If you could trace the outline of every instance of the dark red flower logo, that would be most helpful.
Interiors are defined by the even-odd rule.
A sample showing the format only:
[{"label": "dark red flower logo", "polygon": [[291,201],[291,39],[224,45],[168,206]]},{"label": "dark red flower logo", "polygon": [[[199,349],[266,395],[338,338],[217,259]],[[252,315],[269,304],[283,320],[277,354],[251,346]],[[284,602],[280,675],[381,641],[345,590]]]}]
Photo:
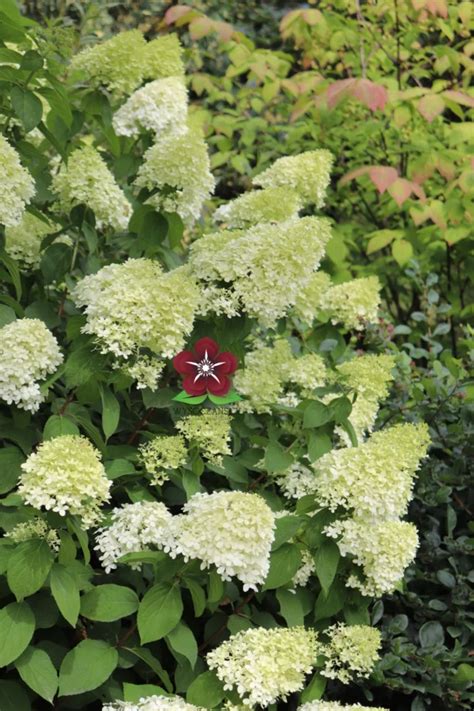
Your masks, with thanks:
[{"label": "dark red flower logo", "polygon": [[237,370],[238,360],[231,352],[219,352],[219,346],[212,338],[204,337],[195,343],[193,351],[183,351],[174,357],[173,364],[175,368],[183,377],[183,389],[190,396],[200,396],[209,393],[215,396],[226,396],[231,386],[230,376]]}]

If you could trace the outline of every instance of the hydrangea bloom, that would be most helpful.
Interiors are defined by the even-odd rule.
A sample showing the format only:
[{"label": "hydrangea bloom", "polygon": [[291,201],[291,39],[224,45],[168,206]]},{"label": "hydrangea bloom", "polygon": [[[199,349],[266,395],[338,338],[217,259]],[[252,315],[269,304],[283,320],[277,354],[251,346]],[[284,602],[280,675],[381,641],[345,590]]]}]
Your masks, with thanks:
[{"label": "hydrangea bloom", "polygon": [[160,361],[145,354],[135,358],[133,362],[128,361],[122,365],[122,370],[134,380],[135,380],[137,389],[142,389],[147,388],[155,390],[166,363]]},{"label": "hydrangea bloom", "polygon": [[324,300],[324,296],[331,286],[331,279],[325,272],[317,271],[310,278],[307,282],[298,292],[294,308],[294,313],[304,324],[311,325],[318,311],[323,309]]},{"label": "hydrangea bloom", "polygon": [[349,683],[353,677],[368,677],[379,658],[379,651],[381,644],[381,633],[376,629],[366,625],[357,625],[347,626],[340,623],[329,628],[325,631],[329,636],[329,643],[324,646],[322,653],[326,659],[324,668],[321,672],[324,677],[338,680],[345,684]]},{"label": "hydrangea bloom", "polygon": [[200,130],[191,126],[184,135],[169,135],[162,138],[148,149],[144,156],[144,161],[140,167],[135,182],[136,186],[157,192],[146,201],[157,209],[179,214],[185,223],[190,224],[199,218],[205,201],[209,198],[216,186],[211,172],[207,146]]},{"label": "hydrangea bloom", "polygon": [[[126,504],[112,511],[110,525],[99,529],[95,548],[98,552],[100,560],[107,573],[116,568],[118,559],[128,553],[134,552],[147,551],[153,548],[161,549],[169,543],[169,532],[172,516],[163,503],[157,502],[141,501],[131,504]],[[130,567],[137,569],[141,568],[141,563],[132,563]]]},{"label": "hydrangea bloom", "polygon": [[279,158],[275,163],[256,177],[253,181],[254,185],[269,188],[281,186],[295,190],[306,204],[315,204],[319,209],[323,206],[333,161],[332,154],[326,150],[307,151],[299,155]]},{"label": "hydrangea bloom", "polygon": [[293,358],[289,343],[283,339],[279,339],[271,346],[263,346],[247,353],[245,357],[245,367],[237,371],[234,377],[234,384],[237,391],[248,399],[248,402],[239,403],[239,409],[252,409],[260,413],[271,411],[270,405],[276,403],[279,397],[283,394],[283,390],[288,371],[288,364]]},{"label": "hydrangea bloom", "polygon": [[389,711],[388,709],[380,707],[367,707],[359,704],[343,705],[338,702],[322,701],[312,701],[304,704],[298,707],[297,711]]},{"label": "hydrangea bloom", "polygon": [[368,526],[366,520],[354,520],[339,521],[326,528],[325,532],[329,537],[338,538],[337,542],[342,556],[350,555],[354,557],[354,562],[362,567],[363,578],[353,574],[347,579],[346,586],[360,590],[363,595],[378,597],[394,590],[402,578],[405,569],[414,559],[418,545],[418,536],[416,528],[413,524],[401,521],[393,521],[375,522]]},{"label": "hydrangea bloom", "polygon": [[113,125],[117,135],[136,136],[143,130],[153,131],[157,136],[165,132],[176,134],[187,132],[186,120],[187,116],[187,91],[183,79],[179,77],[169,77],[156,80],[147,84],[133,93],[114,115],[113,120]]},{"label": "hydrangea bloom", "polygon": [[315,571],[315,564],[314,559],[310,551],[304,548],[301,552],[301,556],[302,562],[300,567],[299,567],[292,580],[292,587],[305,587]]},{"label": "hydrangea bloom", "polygon": [[63,165],[57,174],[53,176],[52,189],[58,196],[57,209],[67,213],[77,204],[85,204],[94,212],[99,228],[108,225],[117,230],[125,230],[131,217],[132,207],[117,184],[114,177],[97,150],[90,146],[84,146],[73,151],[69,157],[67,165]]},{"label": "hydrangea bloom", "polygon": [[45,521],[38,516],[28,521],[17,524],[13,529],[5,533],[5,537],[16,543],[19,543],[33,539],[42,539],[46,541],[53,552],[58,552],[60,547],[60,539],[56,529],[51,529]]},{"label": "hydrangea bloom", "polygon": [[187,450],[184,438],[179,435],[172,436],[158,436],[139,447],[139,458],[148,473],[152,475],[152,483],[156,485],[161,485],[169,478],[167,470],[176,469],[184,465],[187,459]]},{"label": "hydrangea bloom", "polygon": [[180,76],[184,75],[184,66],[182,60],[182,48],[176,34],[170,34],[158,37],[147,43],[144,52],[144,69],[146,78],[154,79],[172,76]]},{"label": "hydrangea bloom", "polygon": [[171,697],[161,696],[149,696],[140,699],[137,703],[118,701],[110,704],[106,704],[102,707],[102,711],[205,711],[205,709],[186,702],[181,697],[175,696]]},{"label": "hydrangea bloom", "polygon": [[110,498],[109,491],[111,484],[106,475],[105,470],[100,460],[101,455],[86,438],[75,435],[64,435],[43,442],[33,454],[22,465],[22,473],[18,491],[26,503],[36,508],[57,511],[62,517],[68,513],[80,516],[85,527],[92,527],[101,517],[100,506]]},{"label": "hydrangea bloom", "polygon": [[202,569],[215,565],[220,576],[225,580],[230,580],[233,575],[242,581],[244,591],[252,589],[263,583],[268,573],[270,552],[274,537],[274,514],[262,498],[256,494],[250,493],[223,491],[210,494],[196,493],[184,506],[182,515],[173,518],[171,556],[181,554],[187,559],[198,559],[202,561]]},{"label": "hydrangea bloom", "polygon": [[321,301],[322,308],[330,312],[332,323],[341,323],[348,329],[363,330],[367,324],[376,322],[380,305],[380,283],[376,275],[345,282],[331,287],[328,291],[323,294]]},{"label": "hydrangea bloom", "polygon": [[428,429],[424,423],[416,425],[407,423],[398,425],[375,433],[365,442],[356,447],[334,450],[326,454],[314,463],[316,473],[314,490],[319,502],[334,512],[339,506],[352,511],[359,517],[365,517],[369,520],[376,519],[397,518],[405,513],[412,494],[413,478],[422,458],[426,455],[429,440]]},{"label": "hydrangea bloom", "polygon": [[24,318],[12,322],[0,328],[0,398],[10,404],[15,403],[18,407],[35,413],[46,396],[41,393],[39,381],[45,379],[47,375],[54,373],[63,360],[57,341],[42,321],[35,319],[28,319]]},{"label": "hydrangea bloom", "polygon": [[0,207],[0,224],[10,227],[19,224],[25,211],[25,206],[29,204],[35,192],[35,184],[31,175],[21,164],[19,156],[15,149],[11,146],[5,137],[0,134],[0,163],[2,167],[0,177],[1,202]]},{"label": "hydrangea bloom", "polygon": [[277,483],[281,488],[285,497],[290,498],[298,499],[310,494],[314,494],[316,486],[316,475],[314,471],[300,462],[294,462],[287,471],[281,474],[277,479]]},{"label": "hydrangea bloom", "polygon": [[293,626],[292,628],[259,628],[244,630],[233,636],[207,655],[207,661],[210,668],[214,670],[226,689],[235,689],[246,706],[258,705],[266,707],[280,699],[285,701],[290,694],[303,688],[306,674],[310,673],[315,663],[319,647],[315,631]]},{"label": "hydrangea bloom", "polygon": [[5,231],[5,251],[13,258],[18,261],[23,269],[31,269],[39,266],[41,257],[41,245],[42,241],[46,236],[59,230],[59,225],[42,220],[30,213],[25,212],[21,221],[18,225],[11,227],[7,227]]},{"label": "hydrangea bloom", "polygon": [[229,202],[220,206],[213,215],[216,222],[225,222],[230,227],[236,228],[245,227],[263,222],[282,222],[295,219],[301,207],[301,202],[298,193],[285,187],[278,187],[263,190],[248,192]]},{"label": "hydrangea bloom", "polygon": [[144,59],[147,45],[142,33],[138,30],[130,30],[116,35],[104,42],[83,50],[72,58],[71,69],[86,75],[88,84],[98,87],[104,86],[118,97],[129,94],[142,83],[146,71]]},{"label": "hydrangea bloom", "polygon": [[169,358],[182,349],[186,338],[191,331],[200,296],[198,288],[194,280],[189,274],[187,267],[180,267],[164,274],[158,262],[146,259],[130,259],[122,264],[115,264],[104,267],[95,274],[86,277],[75,286],[73,298],[79,307],[85,307],[87,322],[83,330],[97,337],[102,351],[126,359],[136,355],[140,348],[146,348],[165,358]]},{"label": "hydrangea bloom", "polygon": [[294,358],[289,368],[288,378],[290,382],[294,383],[300,387],[303,395],[308,397],[315,388],[325,385],[327,380],[327,369],[322,357],[315,353],[308,353],[298,358]]},{"label": "hydrangea bloom", "polygon": [[176,427],[192,445],[197,445],[204,457],[213,463],[220,464],[222,460],[222,456],[232,454],[229,446],[231,431],[231,416],[226,410],[221,409],[217,410],[203,410],[201,414],[188,416],[177,422]]}]

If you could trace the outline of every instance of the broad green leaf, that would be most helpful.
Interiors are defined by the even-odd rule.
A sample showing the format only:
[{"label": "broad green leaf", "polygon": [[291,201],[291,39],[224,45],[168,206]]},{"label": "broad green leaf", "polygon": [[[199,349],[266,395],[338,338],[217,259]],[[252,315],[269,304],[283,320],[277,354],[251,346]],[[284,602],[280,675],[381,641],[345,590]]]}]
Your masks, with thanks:
[{"label": "broad green leaf", "polygon": [[19,657],[29,644],[33,635],[35,628],[35,618],[33,612],[26,602],[20,603],[11,603],[0,610],[0,667],[6,666]]},{"label": "broad green leaf", "polygon": [[23,686],[13,681],[2,680],[0,683],[0,709],[3,711],[31,711],[31,707],[29,698]]},{"label": "broad green leaf", "polygon": [[43,252],[41,259],[40,268],[46,282],[49,283],[56,281],[60,281],[68,271],[71,265],[73,251],[68,244],[58,243],[54,243]]},{"label": "broad green leaf", "polygon": [[89,619],[104,622],[109,622],[123,618],[134,613],[138,608],[139,602],[138,597],[132,589],[127,587],[113,584],[105,584],[96,587],[85,594],[81,599],[80,614]]},{"label": "broad green leaf", "polygon": [[21,464],[26,460],[24,456],[18,448],[11,446],[6,446],[2,449],[0,449],[0,494],[4,494],[14,488],[21,473]]},{"label": "broad green leaf", "polygon": [[265,451],[264,463],[267,471],[272,473],[285,471],[293,462],[293,456],[288,452],[276,441],[270,442]]},{"label": "broad green leaf", "polygon": [[65,566],[60,564],[54,564],[51,572],[50,581],[52,594],[60,611],[63,616],[71,626],[75,627],[78,618],[80,607],[80,599],[78,587],[75,578]]},{"label": "broad green leaf", "polygon": [[61,665],[59,675],[59,696],[67,696],[80,694],[95,689],[106,681],[116,668],[118,661],[118,651],[102,640],[85,639],[65,655]]},{"label": "broad green leaf", "polygon": [[10,93],[13,110],[18,118],[22,123],[26,131],[29,132],[39,124],[42,118],[43,108],[40,100],[32,91],[14,85]]},{"label": "broad green leaf", "polygon": [[444,644],[444,639],[445,637],[442,625],[437,621],[429,621],[422,625],[419,631],[419,638],[422,647],[427,647],[440,646]]},{"label": "broad green leaf", "polygon": [[147,664],[162,682],[167,692],[170,693],[174,690],[169,675],[163,668],[161,664],[147,648],[129,648],[125,647],[126,650]]},{"label": "broad green leaf", "polygon": [[117,399],[110,389],[106,388],[101,388],[102,412],[102,427],[106,440],[115,432],[118,426],[120,417],[120,406]]},{"label": "broad green leaf", "polygon": [[400,266],[404,266],[411,258],[413,255],[413,248],[409,241],[402,239],[400,239],[393,242],[392,247],[392,254],[394,258]]},{"label": "broad green leaf", "polygon": [[22,288],[21,277],[19,269],[17,262],[10,257],[5,251],[6,250],[0,248],[0,260],[4,265],[8,272],[12,283],[15,289],[17,301],[20,301],[22,296]]},{"label": "broad green leaf", "polygon": [[332,413],[329,407],[318,401],[313,401],[305,408],[303,419],[303,426],[306,428],[317,428],[329,422],[332,418]]},{"label": "broad green leaf", "polygon": [[337,579],[331,587],[331,594],[327,597],[322,589],[319,594],[315,604],[315,613],[314,618],[315,622],[329,618],[336,614],[343,609],[345,602],[349,596],[349,592],[345,585]]},{"label": "broad green leaf", "polygon": [[215,673],[211,671],[207,671],[197,677],[190,685],[186,694],[186,699],[188,703],[210,709],[214,708],[225,698],[225,693],[222,682],[218,679]]},{"label": "broad green leaf", "polygon": [[68,435],[79,435],[80,432],[77,426],[67,417],[59,415],[53,415],[48,418],[43,431],[43,440],[49,440],[59,436]]},{"label": "broad green leaf", "polygon": [[309,432],[308,441],[308,455],[311,462],[315,461],[322,456],[332,450],[332,442],[330,436],[322,432]]},{"label": "broad green leaf", "polygon": [[140,638],[143,644],[161,639],[169,633],[178,623],[181,618],[183,610],[183,605],[179,588],[176,584],[160,583],[148,590],[139,606],[137,619]]},{"label": "broad green leaf", "polygon": [[166,695],[166,691],[160,687],[153,684],[134,684],[125,682],[123,685],[123,693],[124,701],[129,703],[138,704],[141,698],[146,698],[150,696],[155,696]]},{"label": "broad green leaf", "polygon": [[183,656],[188,660],[192,668],[194,668],[197,659],[198,651],[196,640],[192,631],[184,623],[180,622],[167,636],[167,640],[174,651]]},{"label": "broad green leaf", "polygon": [[325,541],[316,552],[314,557],[316,572],[322,588],[325,594],[327,595],[335,577],[340,558],[340,553],[337,544],[333,541]]},{"label": "broad green leaf", "polygon": [[321,699],[323,695],[326,688],[327,683],[327,679],[319,674],[320,673],[315,673],[312,678],[307,687],[303,691],[300,697],[300,701],[303,703]]},{"label": "broad green leaf", "polygon": [[404,231],[398,230],[387,230],[379,230],[371,233],[367,236],[370,238],[367,247],[367,254],[369,255],[391,244],[393,240],[402,236]]},{"label": "broad green leaf", "polygon": [[276,595],[278,601],[280,605],[280,613],[287,623],[288,627],[297,626],[302,626],[304,623],[304,613],[302,605],[298,595],[298,588],[294,591],[282,588],[277,590]]},{"label": "broad green leaf", "polygon": [[22,680],[34,691],[40,696],[51,703],[56,693],[58,686],[58,675],[54,666],[48,654],[44,651],[35,647],[29,646],[15,662],[15,666]]},{"label": "broad green leaf", "polygon": [[276,521],[275,538],[272,546],[272,550],[276,550],[278,548],[284,543],[293,537],[302,523],[302,519],[294,515],[281,516]]},{"label": "broad green leaf", "polygon": [[13,308],[9,306],[1,304],[0,307],[0,328],[16,320],[16,314]]},{"label": "broad green leaf", "polygon": [[43,539],[36,538],[18,544],[10,557],[7,570],[7,579],[9,587],[19,601],[26,597],[35,593],[42,587],[51,569],[53,562],[53,554],[47,542]]},{"label": "broad green leaf", "polygon": [[290,582],[297,571],[301,564],[301,555],[297,546],[293,544],[285,543],[270,555],[270,567],[268,575],[264,583],[263,589],[272,589],[280,587]]}]

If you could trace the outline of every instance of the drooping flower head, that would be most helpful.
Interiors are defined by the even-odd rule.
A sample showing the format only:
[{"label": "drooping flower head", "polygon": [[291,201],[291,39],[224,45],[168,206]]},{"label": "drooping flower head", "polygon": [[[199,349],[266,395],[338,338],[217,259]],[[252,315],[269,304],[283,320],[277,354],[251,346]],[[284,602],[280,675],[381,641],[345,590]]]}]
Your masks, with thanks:
[{"label": "drooping flower head", "polygon": [[184,436],[188,441],[189,445],[198,447],[203,457],[216,464],[220,464],[224,455],[230,455],[231,451],[229,446],[231,433],[231,416],[228,411],[221,409],[214,410],[204,410],[199,414],[187,416],[177,422],[176,427]]},{"label": "drooping flower head", "polygon": [[214,220],[218,222],[225,222],[231,228],[244,228],[264,222],[276,223],[283,222],[297,218],[302,203],[297,192],[290,190],[286,187],[278,187],[248,192],[231,201],[220,206],[214,214]]},{"label": "drooping flower head", "polygon": [[0,398],[9,404],[13,403],[22,409],[36,412],[46,396],[41,392],[39,381],[44,380],[47,375],[54,373],[63,360],[63,357],[56,339],[43,322],[37,319],[30,319],[23,318],[14,321],[0,328]]},{"label": "drooping flower head", "polygon": [[329,641],[321,651],[325,658],[325,666],[321,672],[323,676],[332,679],[337,679],[346,685],[355,677],[368,677],[379,658],[379,651],[381,644],[381,635],[378,630],[367,625],[354,625],[348,626],[340,623],[331,627],[325,631],[329,637]]},{"label": "drooping flower head", "polygon": [[148,474],[152,475],[152,483],[156,485],[160,485],[169,478],[169,470],[177,469],[185,464],[187,459],[187,450],[184,438],[180,435],[174,435],[170,436],[157,436],[148,442],[140,446],[139,451],[139,459],[143,464]]},{"label": "drooping flower head", "polygon": [[[164,504],[160,502],[141,501],[131,504],[126,504],[112,511],[110,525],[99,529],[95,548],[98,552],[101,563],[107,573],[116,568],[118,559],[128,553],[146,551],[156,549],[160,550],[169,544],[169,530],[172,516]],[[140,569],[142,563],[131,563],[130,567],[134,569]]]},{"label": "drooping flower head", "polygon": [[404,572],[407,567],[414,559],[418,545],[418,537],[416,528],[413,524],[402,521],[389,521],[375,522],[370,525],[364,520],[351,519],[337,522],[326,528],[325,532],[328,536],[336,538],[342,556],[352,556],[356,564],[362,567],[362,576],[354,574],[350,575],[346,583],[347,587],[358,589],[363,595],[377,597],[394,590],[403,577]]},{"label": "drooping flower head", "polygon": [[323,206],[333,161],[332,154],[326,150],[307,151],[295,156],[288,156],[277,159],[270,167],[254,178],[253,183],[264,188],[282,187],[296,191],[305,204],[315,204],[318,209]]},{"label": "drooping flower head", "polygon": [[238,360],[231,352],[220,352],[219,345],[211,338],[205,337],[198,340],[195,344],[193,350],[182,351],[174,357],[173,364],[178,373],[184,376],[183,383],[183,389],[190,395],[197,396],[208,392],[212,394],[222,396],[228,393],[231,385],[230,376],[237,370]]},{"label": "drooping flower head", "polygon": [[230,580],[234,575],[242,582],[244,591],[251,589],[257,590],[264,581],[268,573],[270,552],[274,536],[275,521],[273,513],[264,500],[258,494],[239,492],[223,491],[210,494],[198,493],[191,497],[183,509],[183,514],[173,518],[173,542],[170,554],[174,556],[179,553],[187,559],[197,559],[202,561],[202,569],[212,565],[216,566],[218,574],[225,580]]},{"label": "drooping flower head", "polygon": [[106,704],[102,707],[102,711],[205,711],[205,709],[186,702],[181,697],[175,696],[171,697],[154,695],[142,698],[137,703],[118,701]]},{"label": "drooping flower head", "polygon": [[142,130],[153,131],[158,138],[162,134],[185,134],[187,130],[186,122],[188,109],[186,88],[182,77],[169,77],[156,80],[147,84],[133,93],[114,115],[113,120],[113,125],[117,135],[130,136],[138,136]]},{"label": "drooping flower head", "polygon": [[235,689],[245,705],[250,707],[258,705],[264,708],[280,700],[285,701],[291,693],[297,692],[303,688],[306,674],[310,673],[315,663],[319,648],[315,631],[301,627],[267,629],[261,627],[240,631],[207,655],[207,661],[210,668],[214,670],[226,689]]},{"label": "drooping flower head", "polygon": [[62,166],[59,171],[53,178],[51,187],[58,197],[58,202],[55,209],[68,213],[76,205],[85,203],[94,213],[99,227],[109,226],[116,230],[126,230],[132,211],[132,207],[117,184],[114,177],[97,150],[90,146],[84,146],[73,151],[69,157],[67,164]]},{"label": "drooping flower head", "polygon": [[35,453],[31,454],[22,466],[22,473],[18,490],[24,501],[35,508],[55,511],[62,516],[69,514],[80,516],[84,527],[88,528],[94,525],[101,517],[100,507],[111,497],[109,491],[111,484],[106,475],[105,470],[100,460],[101,455],[86,438],[76,435],[64,435],[42,442]]},{"label": "drooping flower head", "polygon": [[35,193],[35,184],[31,175],[22,165],[18,154],[4,136],[0,135],[0,162],[1,166],[0,177],[0,190],[1,194],[0,209],[0,224],[11,227],[19,224],[24,214],[25,206],[30,203]]}]

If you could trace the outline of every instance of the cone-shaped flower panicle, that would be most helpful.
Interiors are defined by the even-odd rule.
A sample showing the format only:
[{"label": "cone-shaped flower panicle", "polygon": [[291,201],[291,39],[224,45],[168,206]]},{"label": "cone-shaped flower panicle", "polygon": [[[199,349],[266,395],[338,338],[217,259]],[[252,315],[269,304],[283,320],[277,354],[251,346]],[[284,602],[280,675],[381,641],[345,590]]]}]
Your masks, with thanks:
[{"label": "cone-shaped flower panicle", "polygon": [[366,625],[355,625],[347,626],[340,623],[329,628],[325,632],[329,637],[329,642],[325,644],[321,654],[325,656],[325,665],[321,673],[328,678],[337,679],[345,684],[349,683],[353,678],[369,676],[379,658],[379,650],[381,646],[381,633],[376,629]]},{"label": "cone-shaped flower panicle", "polygon": [[231,228],[243,228],[267,222],[272,223],[284,222],[297,218],[298,213],[302,206],[302,202],[297,192],[290,190],[285,187],[278,187],[248,192],[231,201],[220,206],[213,215],[216,222],[224,222]]},{"label": "cone-shaped flower panicle", "polygon": [[315,204],[319,209],[323,206],[330,177],[333,160],[332,154],[326,150],[307,151],[295,156],[282,157],[275,161],[273,165],[253,179],[253,184],[266,188],[277,187],[281,186],[286,188],[295,190],[305,204]]},{"label": "cone-shaped flower panicle", "polygon": [[176,435],[166,436],[155,436],[153,439],[140,446],[139,451],[139,458],[148,474],[152,475],[152,483],[156,485],[160,485],[169,478],[169,470],[177,469],[185,464],[187,459],[187,450],[184,438],[180,435]]},{"label": "cone-shaped flower panicle", "polygon": [[0,162],[1,166],[0,177],[0,190],[1,194],[0,209],[0,223],[7,227],[11,227],[19,224],[24,214],[26,205],[30,203],[35,193],[35,184],[31,175],[22,165],[18,154],[5,137],[0,135]]},{"label": "cone-shaped flower panicle", "polygon": [[189,446],[197,446],[202,456],[211,462],[218,465],[222,462],[222,456],[232,454],[229,446],[231,434],[231,416],[228,411],[221,409],[214,410],[204,410],[199,414],[187,416],[177,422],[176,427],[181,434],[187,439]]},{"label": "cone-shaped flower panicle", "polygon": [[117,135],[130,136],[137,136],[142,131],[152,131],[158,138],[162,135],[186,133],[187,129],[186,123],[188,106],[186,88],[182,77],[169,77],[156,80],[147,84],[133,93],[114,115],[113,120],[113,125]]}]

